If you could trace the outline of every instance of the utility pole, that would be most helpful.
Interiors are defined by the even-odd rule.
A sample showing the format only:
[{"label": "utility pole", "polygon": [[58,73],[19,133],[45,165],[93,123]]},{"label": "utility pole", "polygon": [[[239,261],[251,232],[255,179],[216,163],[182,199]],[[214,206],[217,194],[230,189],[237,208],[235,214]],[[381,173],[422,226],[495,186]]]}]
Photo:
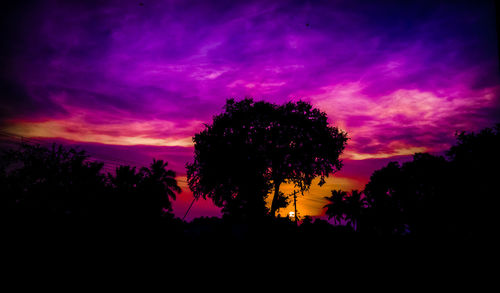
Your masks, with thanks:
[{"label": "utility pole", "polygon": [[295,189],[293,193],[294,201],[294,215],[296,227],[298,225],[297,218],[298,220],[297,208],[296,206],[297,192]]}]

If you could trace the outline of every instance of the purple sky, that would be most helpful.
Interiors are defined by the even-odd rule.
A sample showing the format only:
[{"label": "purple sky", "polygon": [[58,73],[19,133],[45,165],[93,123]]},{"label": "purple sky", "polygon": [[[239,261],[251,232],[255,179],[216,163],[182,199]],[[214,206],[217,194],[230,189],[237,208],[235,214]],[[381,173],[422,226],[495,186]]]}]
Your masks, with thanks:
[{"label": "purple sky", "polygon": [[[247,97],[279,103],[302,99],[327,112],[330,122],[346,130],[351,138],[344,155],[345,168],[327,187],[310,192],[315,207],[303,208],[312,213],[321,214],[320,198],[329,194],[328,188],[362,188],[372,171],[392,159],[406,159],[415,152],[441,152],[449,147],[457,130],[475,131],[500,121],[500,91],[494,1],[169,1],[144,1],[51,1],[23,2],[2,12],[2,44],[0,48],[1,127],[8,132],[29,137],[64,140],[87,147],[92,151],[144,163],[154,157],[167,160],[180,177],[185,176],[184,164],[192,158],[192,136],[221,111],[226,99]],[[183,214],[191,196],[187,188],[179,199],[177,214]],[[215,214],[208,203],[201,203],[194,216]]]}]

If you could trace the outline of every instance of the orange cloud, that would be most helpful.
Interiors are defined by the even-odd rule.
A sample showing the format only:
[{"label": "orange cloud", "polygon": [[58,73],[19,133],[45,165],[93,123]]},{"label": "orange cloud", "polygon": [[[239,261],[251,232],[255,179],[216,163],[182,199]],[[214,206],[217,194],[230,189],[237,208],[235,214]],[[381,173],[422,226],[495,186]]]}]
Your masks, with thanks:
[{"label": "orange cloud", "polygon": [[77,117],[73,117],[68,119],[36,122],[19,121],[5,129],[13,134],[30,138],[60,138],[83,142],[93,142],[114,145],[142,145],[165,146],[181,146],[185,147],[193,145],[192,136],[185,136],[175,135],[164,138],[160,138],[148,136],[157,129],[165,129],[172,126],[169,122],[163,121],[139,121],[135,122],[121,121],[110,124],[97,125],[93,124],[89,124]]}]

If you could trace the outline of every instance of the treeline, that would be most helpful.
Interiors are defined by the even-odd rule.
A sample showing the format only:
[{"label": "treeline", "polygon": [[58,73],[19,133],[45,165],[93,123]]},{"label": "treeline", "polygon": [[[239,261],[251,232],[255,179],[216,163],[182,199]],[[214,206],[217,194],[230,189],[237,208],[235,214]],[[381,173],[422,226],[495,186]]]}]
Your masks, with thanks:
[{"label": "treeline", "polygon": [[130,166],[119,166],[114,174],[103,172],[103,163],[90,161],[86,152],[54,145],[50,148],[24,143],[18,148],[5,151],[1,159],[0,178],[3,215],[9,225],[14,226],[20,223],[45,223],[49,221],[58,225],[76,225],[92,223],[110,228],[127,229],[132,227],[149,228],[153,227],[165,235],[191,239],[209,239],[226,238],[245,239],[259,235],[267,237],[291,237],[302,236],[313,239],[344,239],[356,237],[380,237],[427,238],[458,237],[470,238],[496,234],[494,222],[499,197],[500,125],[474,133],[463,132],[457,135],[457,142],[442,156],[420,153],[414,155],[413,160],[402,164],[393,162],[374,172],[364,190],[348,192],[333,189],[331,196],[327,197],[326,214],[340,225],[333,225],[324,220],[306,217],[299,226],[288,218],[276,218],[269,214],[258,219],[235,217],[235,210],[221,218],[198,218],[188,223],[174,216],[171,203],[181,191],[175,179],[175,174],[164,161],[154,159],[150,166],[138,169]]},{"label": "treeline", "polygon": [[163,217],[173,217],[171,201],[176,199],[176,194],[182,192],[176,181],[174,171],[167,169],[168,163],[161,160],[153,160],[150,166],[138,169],[130,166],[121,166],[117,167],[114,174],[103,172],[103,163],[90,160],[85,151],[54,144],[50,147],[46,147],[36,144],[21,143],[19,147],[5,151],[1,159],[0,177],[4,214],[17,220],[28,219],[42,220],[47,219],[68,220],[79,218],[106,220],[121,220],[125,219],[138,220],[151,219]]},{"label": "treeline", "polygon": [[487,128],[477,133],[469,133],[463,132],[456,135],[457,141],[443,156],[437,156],[426,153],[418,153],[413,156],[413,160],[402,164],[391,162],[386,166],[374,172],[363,191],[354,190],[350,193],[340,190],[333,190],[331,196],[326,198],[329,202],[326,213],[331,218],[337,221],[346,223],[358,233],[382,236],[396,235],[420,238],[460,237],[492,236],[497,233],[494,223],[500,192],[500,173],[499,169],[500,157],[500,123],[494,128]]}]

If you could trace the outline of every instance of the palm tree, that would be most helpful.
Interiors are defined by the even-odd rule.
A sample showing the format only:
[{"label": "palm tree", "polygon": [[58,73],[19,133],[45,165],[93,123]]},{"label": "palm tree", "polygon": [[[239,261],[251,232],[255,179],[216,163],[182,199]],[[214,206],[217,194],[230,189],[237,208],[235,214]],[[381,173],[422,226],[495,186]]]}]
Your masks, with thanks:
[{"label": "palm tree", "polygon": [[357,227],[357,223],[361,215],[362,210],[365,206],[365,199],[361,197],[363,196],[361,192],[357,190],[352,190],[350,195],[349,196],[345,198],[345,207],[346,219],[352,226],[355,231]]},{"label": "palm tree", "polygon": [[327,214],[329,219],[333,218],[335,223],[340,223],[340,222],[344,217],[345,212],[346,214],[346,207],[345,198],[347,197],[347,193],[345,191],[339,190],[332,190],[331,192],[332,196],[324,198],[331,202],[323,207],[327,208],[326,214]]},{"label": "palm tree", "polygon": [[136,214],[139,207],[138,202],[140,199],[139,189],[143,179],[143,174],[136,171],[136,167],[126,166],[118,166],[114,175],[109,173],[108,174],[111,190],[113,195],[112,199],[111,208],[119,213],[121,218],[132,217]]},{"label": "palm tree", "polygon": [[108,173],[108,176],[111,183],[117,190],[118,192],[123,193],[131,193],[137,188],[140,183],[142,179],[141,173],[136,172],[136,167],[126,166],[120,166],[116,168],[116,172],[115,176]]},{"label": "palm tree", "polygon": [[170,199],[175,200],[177,194],[181,192],[181,188],[179,187],[175,178],[176,174],[173,170],[167,170],[168,162],[164,162],[163,160],[157,160],[153,159],[153,162],[149,168],[144,167],[140,170],[143,177],[142,188],[145,194],[143,194],[143,199],[147,206],[148,212],[152,212],[148,216],[156,216],[158,211],[163,215],[172,211]]}]

